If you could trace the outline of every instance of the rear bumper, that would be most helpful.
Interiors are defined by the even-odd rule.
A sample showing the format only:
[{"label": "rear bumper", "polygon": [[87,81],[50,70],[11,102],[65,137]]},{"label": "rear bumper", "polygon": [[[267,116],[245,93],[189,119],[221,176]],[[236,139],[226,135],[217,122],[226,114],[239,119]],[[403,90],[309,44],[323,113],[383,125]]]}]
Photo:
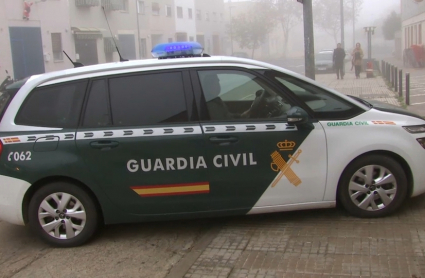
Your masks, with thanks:
[{"label": "rear bumper", "polygon": [[6,176],[0,176],[0,220],[8,222],[12,224],[20,225],[24,225],[23,215],[22,211],[22,207],[23,201],[25,194],[30,186],[28,182]]}]

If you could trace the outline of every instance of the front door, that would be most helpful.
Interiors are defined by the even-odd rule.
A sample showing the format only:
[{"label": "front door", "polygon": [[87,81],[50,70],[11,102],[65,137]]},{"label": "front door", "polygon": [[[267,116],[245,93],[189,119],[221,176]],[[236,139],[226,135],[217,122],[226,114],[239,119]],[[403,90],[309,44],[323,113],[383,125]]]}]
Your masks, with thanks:
[{"label": "front door", "polygon": [[38,27],[9,27],[10,38],[12,54],[14,78],[18,80],[32,75],[44,73],[45,71],[43,53],[43,47],[41,33],[41,29]]},{"label": "front door", "polygon": [[326,146],[324,130],[319,123],[311,123],[298,127],[286,123],[286,113],[294,104],[276,87],[255,73],[250,71],[233,69],[198,70],[192,76],[200,82],[194,86],[197,94],[204,98],[205,107],[200,106],[201,116],[204,121],[201,124],[207,146],[207,157],[211,164],[210,175],[211,198],[215,200],[214,209],[228,209],[247,213],[253,208],[277,208],[284,205],[322,201],[325,188],[327,166],[326,161]]},{"label": "front door", "polygon": [[197,119],[192,118],[193,96],[191,92],[186,95],[188,82],[184,81],[185,73],[178,71],[118,75],[107,79],[92,80],[89,96],[82,125],[77,134],[77,146],[91,174],[113,202],[132,214],[147,215],[172,214],[201,211],[208,209],[209,186],[202,133]]}]

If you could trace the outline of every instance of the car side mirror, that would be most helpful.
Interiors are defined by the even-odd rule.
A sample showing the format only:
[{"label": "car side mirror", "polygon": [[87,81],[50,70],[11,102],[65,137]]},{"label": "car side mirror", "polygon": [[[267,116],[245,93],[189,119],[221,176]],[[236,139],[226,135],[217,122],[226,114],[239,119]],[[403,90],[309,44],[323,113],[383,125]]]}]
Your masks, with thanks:
[{"label": "car side mirror", "polygon": [[304,124],[308,122],[309,120],[309,116],[307,112],[303,109],[297,106],[295,106],[290,109],[290,110],[287,111],[287,120],[288,124],[295,125]]}]

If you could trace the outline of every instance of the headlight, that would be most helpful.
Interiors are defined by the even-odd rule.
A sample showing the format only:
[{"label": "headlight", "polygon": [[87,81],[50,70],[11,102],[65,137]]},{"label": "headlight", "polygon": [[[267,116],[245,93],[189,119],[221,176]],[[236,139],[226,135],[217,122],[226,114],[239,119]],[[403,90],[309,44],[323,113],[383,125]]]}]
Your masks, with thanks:
[{"label": "headlight", "polygon": [[425,138],[418,138],[417,140],[420,145],[425,149]]},{"label": "headlight", "polygon": [[425,125],[419,125],[415,126],[404,126],[403,128],[410,133],[416,134],[417,133],[425,133]]}]

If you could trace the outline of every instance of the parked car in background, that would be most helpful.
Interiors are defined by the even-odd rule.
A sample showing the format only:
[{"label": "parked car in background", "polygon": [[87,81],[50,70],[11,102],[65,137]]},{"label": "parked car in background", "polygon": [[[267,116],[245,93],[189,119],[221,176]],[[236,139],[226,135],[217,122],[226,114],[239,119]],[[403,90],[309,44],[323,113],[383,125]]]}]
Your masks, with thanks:
[{"label": "parked car in background", "polygon": [[245,58],[250,58],[248,54],[245,52],[235,52],[231,55],[234,57]]},{"label": "parked car in background", "polygon": [[316,73],[329,73],[333,72],[333,50],[323,50],[316,54],[315,61],[315,65]]}]

